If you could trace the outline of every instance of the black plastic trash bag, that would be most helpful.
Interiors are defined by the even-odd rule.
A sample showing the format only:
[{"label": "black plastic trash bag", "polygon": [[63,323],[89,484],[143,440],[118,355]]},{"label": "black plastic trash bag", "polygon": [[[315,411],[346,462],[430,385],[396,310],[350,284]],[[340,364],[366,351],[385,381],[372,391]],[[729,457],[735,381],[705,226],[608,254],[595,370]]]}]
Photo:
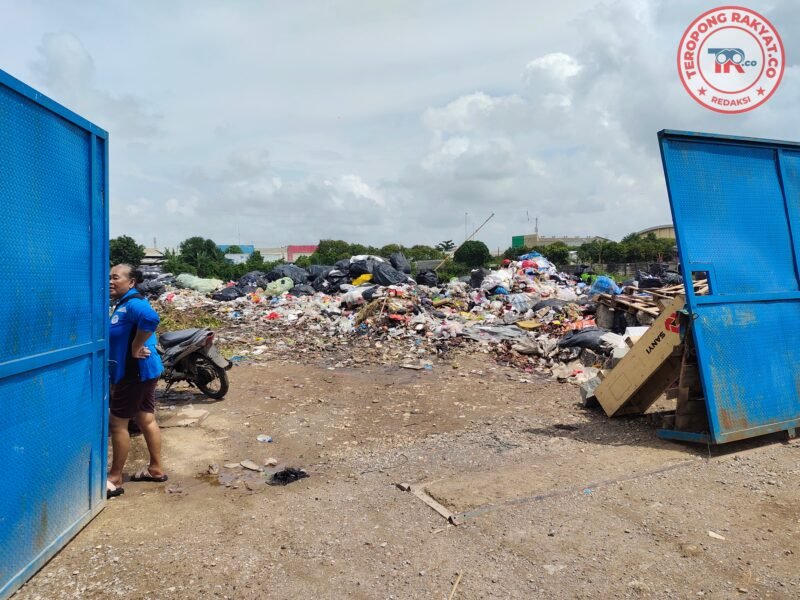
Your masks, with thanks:
[{"label": "black plastic trash bag", "polygon": [[608,353],[609,345],[601,340],[602,336],[606,335],[610,331],[595,327],[590,327],[579,330],[571,330],[559,340],[558,344],[559,348],[588,348],[598,353]]},{"label": "black plastic trash bag", "polygon": [[490,271],[482,267],[481,268],[475,269],[470,272],[470,286],[473,288],[480,288],[483,281],[486,276]]},{"label": "black plastic trash bag", "polygon": [[402,252],[398,252],[391,254],[390,259],[391,265],[397,270],[409,274],[411,273],[411,265],[407,259]]},{"label": "black plastic trash bag", "polygon": [[555,299],[547,299],[539,302],[533,306],[533,311],[538,311],[545,307],[554,309],[559,312],[567,303],[566,301]]},{"label": "black plastic trash bag", "polygon": [[436,272],[431,270],[425,270],[417,274],[416,280],[419,285],[424,285],[430,287],[436,287],[439,283],[438,276]]},{"label": "black plastic trash bag", "polygon": [[336,270],[338,270],[348,275],[350,263],[350,258],[347,259],[343,259],[336,262],[333,267]]},{"label": "black plastic trash bag", "polygon": [[317,291],[331,294],[340,292],[340,286],[343,284],[349,284],[352,282],[346,272],[343,272],[337,269],[333,269],[323,276],[319,276],[312,281],[311,286]]},{"label": "black plastic trash bag", "polygon": [[248,287],[264,287],[268,282],[265,278],[265,273],[261,271],[252,271],[243,275],[237,282],[237,287],[243,288]]},{"label": "black plastic trash bag", "polygon": [[387,264],[385,263],[377,263],[372,259],[363,259],[361,260],[354,261],[349,264],[348,273],[351,279],[355,279],[363,275],[370,274],[374,274],[374,269],[376,264]]},{"label": "black plastic trash bag", "polygon": [[321,292],[325,292],[330,291],[331,285],[328,281],[325,276],[317,276],[310,284],[316,291]]},{"label": "black plastic trash bag", "polygon": [[231,286],[215,292],[211,296],[212,299],[218,301],[231,301],[236,299],[245,295],[245,294],[239,287],[235,286]]},{"label": "black plastic trash bag", "polygon": [[285,277],[290,278],[297,285],[307,283],[309,276],[309,272],[293,264],[281,264],[272,269],[268,275],[273,273],[278,274],[278,277],[269,280],[272,281]]},{"label": "black plastic trash bag", "polygon": [[638,287],[641,289],[646,289],[657,288],[662,286],[662,282],[660,278],[652,275],[646,272],[641,270],[636,270],[636,278],[638,282]]},{"label": "black plastic trash bag", "polygon": [[271,485],[286,485],[300,479],[309,477],[309,474],[305,470],[288,467],[273,474],[268,483]]},{"label": "black plastic trash bag", "polygon": [[135,286],[141,294],[149,296],[157,296],[161,294],[165,289],[165,285],[163,281],[155,280],[147,280]]},{"label": "black plastic trash bag", "polygon": [[379,286],[371,286],[362,292],[362,296],[364,300],[368,302],[372,300],[377,294],[380,288]]},{"label": "black plastic trash bag", "polygon": [[317,265],[312,265],[308,268],[309,278],[311,280],[315,279],[320,276],[324,276],[335,268],[333,266]]},{"label": "black plastic trash bag", "polygon": [[316,294],[316,289],[312,286],[308,284],[299,284],[301,285],[296,285],[289,291],[289,295],[296,296],[307,296]]},{"label": "black plastic trash bag", "polygon": [[407,275],[399,271],[387,263],[375,263],[373,269],[372,274],[373,276],[372,281],[379,285],[386,286],[395,285],[403,283],[408,279]]}]

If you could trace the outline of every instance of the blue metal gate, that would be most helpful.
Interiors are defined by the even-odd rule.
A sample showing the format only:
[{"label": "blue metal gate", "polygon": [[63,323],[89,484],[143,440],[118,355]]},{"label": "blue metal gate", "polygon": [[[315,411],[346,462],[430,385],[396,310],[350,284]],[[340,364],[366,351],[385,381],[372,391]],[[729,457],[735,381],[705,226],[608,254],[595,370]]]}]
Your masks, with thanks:
[{"label": "blue metal gate", "polygon": [[687,307],[693,319],[692,326],[712,442],[722,443],[800,426],[800,290],[798,264],[800,253],[800,144],[662,130],[659,137],[684,280],[689,280],[695,272],[709,277],[710,295],[698,296],[687,286]]},{"label": "blue metal gate", "polygon": [[106,364],[108,289],[107,133],[0,70],[0,342],[0,567],[0,598],[7,597],[47,561],[103,507],[105,495],[108,378]]}]

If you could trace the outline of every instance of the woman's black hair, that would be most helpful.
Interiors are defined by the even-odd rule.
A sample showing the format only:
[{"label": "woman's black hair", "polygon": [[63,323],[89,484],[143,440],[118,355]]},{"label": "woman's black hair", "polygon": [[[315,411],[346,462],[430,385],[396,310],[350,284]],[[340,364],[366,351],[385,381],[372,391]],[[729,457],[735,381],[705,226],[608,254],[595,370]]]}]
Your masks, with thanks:
[{"label": "woman's black hair", "polygon": [[116,266],[126,267],[128,270],[128,278],[133,280],[136,285],[143,283],[144,279],[142,272],[137,268],[127,263],[121,263]]}]

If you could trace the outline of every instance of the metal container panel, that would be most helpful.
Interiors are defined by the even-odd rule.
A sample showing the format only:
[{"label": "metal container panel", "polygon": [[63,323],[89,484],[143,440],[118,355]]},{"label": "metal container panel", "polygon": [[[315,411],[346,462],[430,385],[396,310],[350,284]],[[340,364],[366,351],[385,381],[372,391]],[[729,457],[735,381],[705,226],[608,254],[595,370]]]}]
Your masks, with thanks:
[{"label": "metal container panel", "polygon": [[107,133],[0,70],[0,240],[0,299],[0,465],[0,584],[0,598],[9,597],[101,509],[105,500],[108,377],[106,363],[108,287]]},{"label": "metal container panel", "polygon": [[800,238],[800,145],[791,143],[662,130],[659,139],[684,280],[699,272],[708,277],[711,292],[706,296],[696,296],[688,285],[686,302],[693,319],[693,328],[712,441],[721,443],[797,427],[800,422],[800,351],[795,349],[800,329],[800,298],[797,261]]}]

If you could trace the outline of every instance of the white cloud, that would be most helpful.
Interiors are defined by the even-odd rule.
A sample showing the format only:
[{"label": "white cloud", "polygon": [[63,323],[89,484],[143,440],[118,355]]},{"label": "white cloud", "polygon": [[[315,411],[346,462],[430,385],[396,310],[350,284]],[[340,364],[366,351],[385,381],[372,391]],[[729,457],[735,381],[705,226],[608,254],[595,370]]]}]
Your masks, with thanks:
[{"label": "white cloud", "polygon": [[83,115],[92,115],[92,120],[102,127],[119,131],[126,139],[131,140],[151,137],[159,132],[158,116],[148,112],[143,101],[130,93],[112,94],[97,88],[95,82],[95,62],[78,37],[69,33],[47,33],[42,38],[38,51],[38,57],[32,61],[32,68],[39,81],[50,90],[68,107]]},{"label": "white cloud", "polygon": [[527,112],[528,108],[523,99],[516,95],[492,97],[482,92],[479,92],[460,97],[441,108],[428,108],[423,115],[423,122],[430,130],[456,133],[478,131],[491,131],[497,129],[512,129],[524,124],[528,117]]},{"label": "white cloud", "polygon": [[195,216],[198,205],[198,199],[195,197],[182,200],[175,198],[171,198],[167,199],[165,206],[167,213],[173,215],[187,217]]},{"label": "white cloud", "polygon": [[334,197],[340,201],[342,196],[347,197],[354,197],[372,202],[376,206],[381,207],[385,207],[386,203],[382,194],[378,191],[372,188],[357,175],[342,175],[334,181],[326,181],[325,184],[333,190]]},{"label": "white cloud", "polygon": [[563,85],[571,78],[579,74],[581,70],[580,64],[571,56],[562,52],[554,52],[537,58],[529,62],[526,66],[522,77],[524,82],[530,84],[540,84],[543,77],[548,78],[551,82]]},{"label": "white cloud", "polygon": [[[364,3],[345,0],[333,7],[311,9],[296,3],[116,3],[99,12],[93,6],[47,1],[17,4],[3,14],[7,33],[0,40],[9,71],[111,132],[111,235],[129,234],[149,245],[154,237],[171,247],[190,235],[268,246],[334,237],[378,245],[390,242],[431,243],[463,236],[465,212],[470,230],[493,212],[497,214],[480,235],[492,248],[509,246],[511,235],[526,233],[537,215],[541,231],[550,234],[597,234],[618,237],[670,219],[656,136],[658,129],[669,128],[800,140],[794,101],[800,91],[800,67],[790,66],[776,95],[756,111],[736,116],[712,114],[690,99],[681,86],[674,65],[677,39],[702,9],[693,0],[538,3],[466,1],[455,12],[449,3],[392,3],[366,9]],[[776,1],[762,10],[783,35],[790,64],[796,65],[798,12],[789,0]]]}]

